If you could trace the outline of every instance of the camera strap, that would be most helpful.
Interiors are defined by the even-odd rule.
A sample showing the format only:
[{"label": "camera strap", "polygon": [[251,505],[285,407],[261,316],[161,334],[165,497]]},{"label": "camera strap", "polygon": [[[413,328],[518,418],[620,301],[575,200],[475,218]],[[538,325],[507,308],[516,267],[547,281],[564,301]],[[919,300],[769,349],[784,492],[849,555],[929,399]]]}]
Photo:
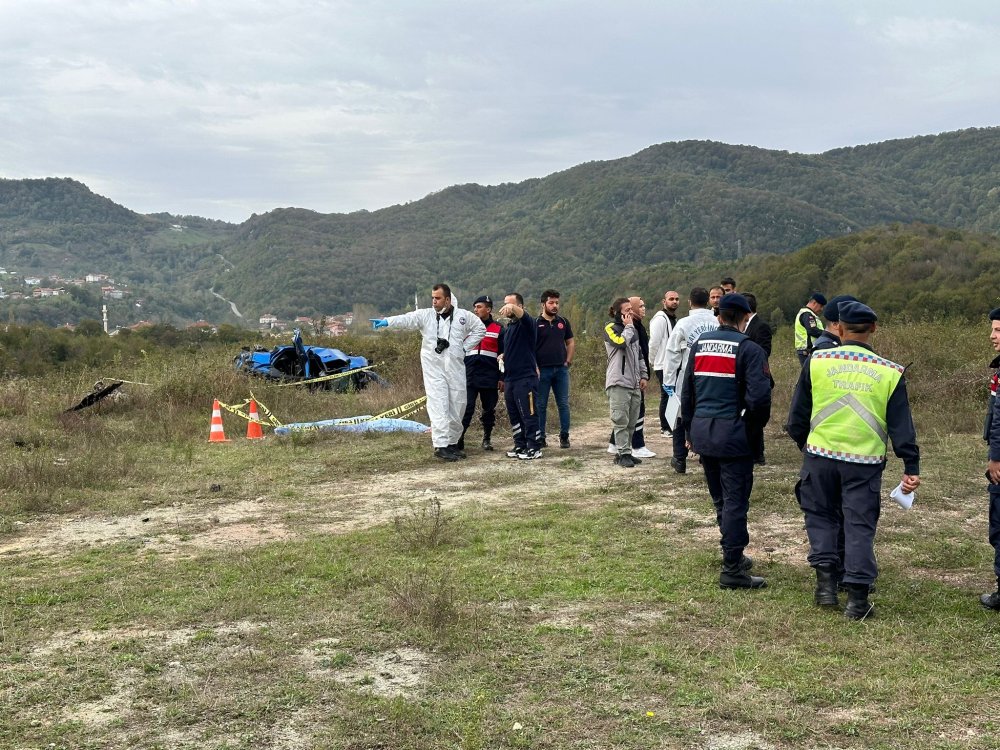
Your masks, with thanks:
[{"label": "camera strap", "polygon": [[[451,329],[454,319],[454,308],[451,308],[450,314],[448,318],[448,333],[447,340],[450,346],[450,341]],[[442,314],[437,314],[436,338],[440,341],[440,325],[442,317]]]}]

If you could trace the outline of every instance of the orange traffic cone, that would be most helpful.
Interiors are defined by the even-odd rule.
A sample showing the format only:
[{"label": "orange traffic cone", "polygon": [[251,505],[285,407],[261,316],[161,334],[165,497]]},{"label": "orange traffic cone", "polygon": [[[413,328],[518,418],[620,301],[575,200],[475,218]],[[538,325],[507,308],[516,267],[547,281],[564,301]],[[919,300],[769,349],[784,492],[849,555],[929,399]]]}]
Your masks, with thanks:
[{"label": "orange traffic cone", "polygon": [[249,406],[249,418],[246,439],[261,439],[264,437],[259,416],[257,405],[255,400],[251,398]]},{"label": "orange traffic cone", "polygon": [[225,438],[222,421],[221,410],[218,399],[214,399],[209,442],[230,442]]}]

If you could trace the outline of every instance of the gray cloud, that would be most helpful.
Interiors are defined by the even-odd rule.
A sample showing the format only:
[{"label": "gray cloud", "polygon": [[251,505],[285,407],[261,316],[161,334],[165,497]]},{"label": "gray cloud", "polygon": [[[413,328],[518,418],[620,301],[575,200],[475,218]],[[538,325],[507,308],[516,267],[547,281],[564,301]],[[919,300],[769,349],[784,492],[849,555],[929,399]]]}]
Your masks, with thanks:
[{"label": "gray cloud", "polygon": [[586,160],[622,157],[657,142],[694,138],[811,152],[847,145],[1000,122],[1000,34],[990,2],[801,3],[784,0],[733,2],[427,2],[113,2],[101,0],[74,3],[15,0],[0,6],[0,176],[72,176],[133,210],[197,214],[240,221],[252,213],[293,205],[326,212],[373,208],[412,200],[456,182],[496,183],[541,176]]}]

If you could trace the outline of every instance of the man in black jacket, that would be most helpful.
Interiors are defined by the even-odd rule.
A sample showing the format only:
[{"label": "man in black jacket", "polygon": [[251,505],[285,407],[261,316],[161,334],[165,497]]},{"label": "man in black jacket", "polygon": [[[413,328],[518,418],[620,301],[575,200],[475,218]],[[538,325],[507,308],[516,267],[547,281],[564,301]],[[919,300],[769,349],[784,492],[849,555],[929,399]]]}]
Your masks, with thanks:
[{"label": "man in black jacket", "polygon": [[746,328],[744,332],[750,340],[759,344],[769,359],[772,349],[772,345],[773,331],[769,324],[757,314],[757,300],[755,295],[749,292],[744,292],[743,295],[747,300],[751,312],[746,324]]},{"label": "man in black jacket", "polygon": [[748,543],[747,515],[753,483],[754,449],[750,436],[757,430],[762,430],[770,418],[772,384],[766,354],[740,331],[750,310],[746,299],[738,293],[723,295],[719,302],[720,328],[699,335],[689,352],[681,395],[681,412],[689,447],[699,454],[719,524],[723,559],[719,582],[721,588],[763,588],[766,584],[764,578],[748,575],[753,561],[743,553]]},{"label": "man in black jacket", "polygon": [[[996,397],[1000,378],[1000,360],[1000,354],[989,364],[994,371],[991,381],[989,404],[984,430],[984,438],[988,445],[988,461],[986,474],[989,484],[988,488],[990,501],[989,508],[989,540],[994,549],[994,572],[997,577],[998,591],[982,595],[980,599],[982,606],[994,610],[1000,610],[1000,413],[1000,400]],[[1000,352],[1000,308],[996,308],[988,314],[991,325],[990,341],[995,351]]]}]

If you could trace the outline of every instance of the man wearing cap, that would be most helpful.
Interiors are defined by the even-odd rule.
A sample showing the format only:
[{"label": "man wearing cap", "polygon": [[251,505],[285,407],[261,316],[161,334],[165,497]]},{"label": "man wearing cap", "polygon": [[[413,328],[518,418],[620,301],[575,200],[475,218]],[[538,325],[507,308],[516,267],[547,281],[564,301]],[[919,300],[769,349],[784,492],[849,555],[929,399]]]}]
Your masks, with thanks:
[{"label": "man wearing cap", "polygon": [[719,302],[719,328],[701,334],[691,346],[680,396],[682,417],[689,447],[699,454],[720,530],[723,560],[719,583],[725,589],[756,589],[766,586],[766,579],[748,574],[753,562],[743,552],[749,542],[747,516],[753,479],[755,445],[751,436],[765,426],[770,416],[772,383],[767,358],[762,348],[742,333],[750,309],[745,297],[737,293],[723,295]]},{"label": "man wearing cap", "polygon": [[[841,345],[842,332],[840,324],[839,307],[842,302],[859,301],[851,295],[837,295],[829,300],[823,309],[823,316],[826,320],[826,324],[820,336],[816,338],[813,347],[813,351],[835,348]],[[837,585],[841,587],[844,573],[845,538],[843,524],[843,515],[841,511],[838,515],[839,524],[838,541],[838,556],[839,560],[834,575]],[[796,483],[794,491],[801,508],[800,488],[801,480]]]},{"label": "man wearing cap", "polygon": [[796,316],[794,326],[794,343],[801,367],[807,361],[814,348],[813,342],[822,333],[823,325],[819,317],[827,303],[826,298],[818,292],[812,295],[803,308],[800,309]]},{"label": "man wearing cap", "polygon": [[464,361],[465,355],[478,345],[486,332],[482,321],[470,311],[455,307],[450,287],[442,282],[433,286],[430,307],[387,318],[371,320],[373,329],[398,328],[419,330],[422,336],[421,365],[435,457],[447,461],[455,461],[465,457],[465,453],[456,446],[463,432],[462,419],[466,406],[466,381]]},{"label": "man wearing cap", "polygon": [[837,295],[829,300],[823,309],[823,316],[826,322],[822,332],[813,343],[813,351],[832,348],[841,345],[841,334],[839,312],[839,307],[842,302],[858,301],[855,297],[848,295]]},{"label": "man wearing cap", "polygon": [[[989,403],[984,430],[984,439],[989,446],[987,470],[989,500],[989,540],[994,549],[994,572],[997,578],[997,591],[981,595],[980,600],[982,606],[994,610],[1000,610],[1000,410],[1000,399],[996,398],[1000,379],[1000,354],[989,365],[995,370],[991,378]],[[991,311],[988,316],[991,324],[990,341],[995,351],[1000,352],[1000,307]]]},{"label": "man wearing cap", "polygon": [[463,431],[457,445],[460,450],[464,450],[465,444],[464,438],[473,418],[477,396],[481,402],[482,409],[481,418],[483,429],[482,450],[492,451],[491,436],[495,421],[495,415],[500,384],[500,375],[498,357],[503,354],[502,326],[492,318],[493,302],[487,294],[476,298],[473,307],[473,312],[483,323],[486,329],[483,339],[465,357],[467,393],[467,404],[462,421]]},{"label": "man wearing cap", "polygon": [[798,491],[810,545],[808,561],[816,572],[815,604],[834,608],[839,605],[836,576],[841,557],[837,539],[842,525],[844,534],[843,581],[849,600],[844,615],[859,621],[875,614],[867,596],[878,574],[873,542],[881,510],[880,491],[889,440],[904,465],[901,483],[903,493],[913,492],[919,485],[919,453],[902,366],[876,355],[868,343],[877,326],[877,317],[871,308],[854,300],[838,305],[841,345],[814,352],[800,373],[790,409],[786,430],[804,453]]}]

